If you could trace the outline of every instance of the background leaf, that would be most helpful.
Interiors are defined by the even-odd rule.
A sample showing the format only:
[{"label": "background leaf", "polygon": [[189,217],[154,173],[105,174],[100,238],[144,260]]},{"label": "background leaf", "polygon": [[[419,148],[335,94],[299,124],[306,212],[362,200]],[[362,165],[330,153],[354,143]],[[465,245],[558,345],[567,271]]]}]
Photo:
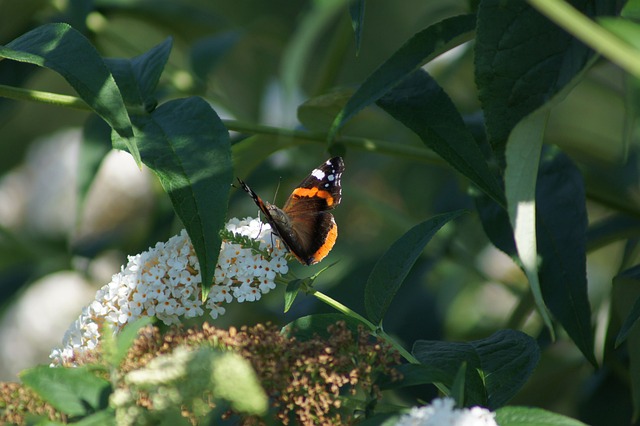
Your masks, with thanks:
[{"label": "background leaf", "polygon": [[443,20],[417,33],[400,48],[365,80],[336,117],[330,131],[330,135],[334,135],[349,119],[362,109],[378,100],[422,65],[440,54],[469,39],[475,27],[475,15],[462,15]]},{"label": "background leaf", "polygon": [[135,116],[136,138],[143,161],[158,177],[163,187],[170,197],[175,210],[185,227],[198,256],[205,299],[211,284],[221,244],[219,232],[225,221],[228,198],[232,177],[231,155],[228,132],[216,114],[206,102],[199,98],[191,98],[174,100],[161,105],[148,116]]},{"label": "background leaf", "polygon": [[140,157],[136,146],[132,145],[129,140],[133,135],[131,124],[120,91],[108,69],[95,49],[84,36],[66,24],[59,23],[43,25],[23,35],[5,46],[0,46],[0,56],[5,58],[37,65],[54,70],[64,77],[74,88],[82,99],[116,131],[125,142],[134,159],[139,163]]},{"label": "background leaf", "polygon": [[452,386],[459,368],[463,362],[467,362],[466,389],[466,404],[470,406],[476,404],[495,409],[507,403],[524,384],[533,371],[539,359],[540,354],[538,347],[533,339],[525,334],[514,330],[500,330],[488,338],[464,343],[433,341],[416,341],[412,351],[418,360],[424,363],[449,372],[449,381],[444,385]]},{"label": "background leaf", "polygon": [[67,368],[51,368],[47,366],[40,366],[29,370],[25,370],[21,375],[22,382],[28,386],[58,410],[70,416],[84,416],[107,406],[108,402],[108,396],[111,392],[110,382],[95,376],[87,367]]},{"label": "background leaf", "polygon": [[405,79],[390,92],[380,99],[377,104],[392,116],[415,132],[427,146],[438,154],[448,163],[500,204],[504,206],[504,196],[497,179],[484,156],[477,143],[465,125],[459,113],[447,95],[442,89],[425,71],[420,70],[415,72]]},{"label": "background leaf", "polygon": [[437,216],[415,226],[394,243],[378,261],[369,276],[365,290],[365,306],[368,318],[375,324],[381,324],[382,320],[394,297],[416,260],[420,255],[426,245],[440,228],[448,222],[464,213],[462,210]]}]

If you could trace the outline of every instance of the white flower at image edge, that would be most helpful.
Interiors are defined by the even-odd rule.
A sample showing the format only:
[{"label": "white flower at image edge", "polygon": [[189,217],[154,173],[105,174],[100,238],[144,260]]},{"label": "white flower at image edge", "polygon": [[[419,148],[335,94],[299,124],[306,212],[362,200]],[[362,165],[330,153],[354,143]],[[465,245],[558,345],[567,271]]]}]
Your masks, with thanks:
[{"label": "white flower at image edge", "polygon": [[497,426],[495,419],[495,413],[481,407],[464,408],[460,409],[455,409],[455,401],[451,398],[436,398],[428,405],[420,407],[413,407],[410,412],[404,415],[396,422],[395,426]]},{"label": "white flower at image edge", "polygon": [[259,245],[259,251],[269,253],[269,259],[238,244],[223,240],[214,278],[214,283],[204,306],[201,300],[201,281],[199,265],[194,249],[185,230],[169,239],[166,243],[160,242],[147,251],[128,258],[128,262],[118,274],[113,275],[111,282],[97,291],[94,301],[83,309],[81,314],[65,333],[61,348],[54,349],[50,355],[53,365],[75,365],[74,361],[78,355],[96,348],[99,342],[102,325],[108,321],[116,333],[129,323],[141,317],[154,316],[167,325],[178,324],[182,318],[201,317],[206,311],[214,319],[225,313],[224,304],[235,300],[242,303],[256,301],[275,287],[275,277],[287,273],[286,250],[282,244],[272,244],[278,239],[272,233],[269,225],[251,218],[241,220],[233,218],[225,226],[226,230],[238,236],[248,237]]}]

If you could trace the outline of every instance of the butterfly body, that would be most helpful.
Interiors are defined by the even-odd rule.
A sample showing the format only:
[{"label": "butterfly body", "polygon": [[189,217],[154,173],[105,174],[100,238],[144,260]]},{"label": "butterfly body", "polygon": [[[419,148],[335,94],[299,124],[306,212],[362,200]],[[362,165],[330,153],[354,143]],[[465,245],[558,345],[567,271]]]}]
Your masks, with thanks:
[{"label": "butterfly body", "polygon": [[337,226],[333,216],[330,211],[341,202],[341,176],[344,169],[344,164],[341,157],[335,157],[328,160],[310,173],[293,191],[282,209],[263,200],[247,185],[243,181],[239,180],[242,187],[252,198],[270,224],[274,233],[281,239],[289,251],[303,264],[310,265],[320,262],[331,250],[337,238]]}]

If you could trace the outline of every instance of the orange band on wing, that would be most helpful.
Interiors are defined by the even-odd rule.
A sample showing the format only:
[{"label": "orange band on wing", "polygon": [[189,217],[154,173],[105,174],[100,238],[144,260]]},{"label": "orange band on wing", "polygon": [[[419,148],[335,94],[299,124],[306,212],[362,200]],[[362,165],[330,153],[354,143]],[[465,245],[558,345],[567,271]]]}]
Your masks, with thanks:
[{"label": "orange band on wing", "polygon": [[326,257],[333,247],[336,241],[337,237],[337,226],[334,222],[326,237],[324,242],[316,252],[312,256],[313,260],[312,264],[318,263],[325,257]]},{"label": "orange band on wing", "polygon": [[296,197],[319,197],[326,200],[328,206],[332,206],[334,203],[334,199],[329,191],[320,190],[316,187],[311,188],[298,188],[293,191],[293,195]]}]

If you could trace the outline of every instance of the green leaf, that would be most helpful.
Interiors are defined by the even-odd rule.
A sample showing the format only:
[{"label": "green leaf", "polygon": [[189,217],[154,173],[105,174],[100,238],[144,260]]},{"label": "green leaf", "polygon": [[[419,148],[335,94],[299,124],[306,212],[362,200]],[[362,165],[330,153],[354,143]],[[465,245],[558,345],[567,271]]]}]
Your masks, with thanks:
[{"label": "green leaf", "polygon": [[109,408],[95,413],[83,418],[79,421],[73,423],[74,426],[105,426],[116,425],[115,411]]},{"label": "green leaf", "polygon": [[228,196],[232,180],[231,152],[228,132],[219,118],[206,101],[196,97],[173,100],[160,106],[149,115],[133,117],[136,128],[136,140],[140,150],[142,160],[158,177],[164,189],[169,195],[175,210],[185,226],[198,257],[203,285],[203,299],[206,299],[213,277],[222,241],[218,231],[223,227],[226,216]]},{"label": "green leaf", "polygon": [[296,298],[303,281],[302,279],[294,279],[288,283],[285,293],[285,300],[284,313],[288,312]]},{"label": "green leaf", "polygon": [[340,113],[336,116],[330,131],[330,138],[333,138],[339,129],[358,112],[367,106],[375,102],[410,74],[424,64],[434,58],[471,38],[475,27],[475,15],[462,15],[443,20],[417,33],[367,78],[349,100]]},{"label": "green leaf", "polygon": [[126,356],[133,343],[138,336],[140,330],[154,322],[154,318],[150,317],[142,317],[126,325],[118,334],[114,336],[115,341],[114,350],[109,357],[109,363],[113,366],[117,368]]},{"label": "green leaf", "polygon": [[[616,338],[615,345],[616,348],[622,344],[627,338],[632,329],[636,326],[640,317],[640,298],[638,298],[631,309],[624,322]],[[637,285],[640,284],[640,265],[638,265],[625,271],[618,275],[614,280],[619,280],[623,279],[627,282],[632,281]]]},{"label": "green leaf", "polygon": [[157,103],[153,97],[155,90],[168,59],[172,48],[172,38],[169,37],[164,41],[143,54],[130,59],[105,59],[105,62],[109,68],[122,92],[126,105],[133,105],[145,107],[148,110],[152,110]]},{"label": "green leaf", "polygon": [[[587,359],[595,365],[595,358],[593,354],[593,334],[591,324],[591,312],[587,292],[586,267],[586,239],[587,219],[584,186],[580,172],[567,156],[551,149],[550,154],[544,156],[540,165],[536,187],[536,238],[538,258],[538,275],[543,298],[546,305],[557,321],[559,321]],[[512,228],[506,211],[486,198],[478,197],[476,203],[485,231],[495,246],[514,258],[516,252]]]},{"label": "green leaf", "polygon": [[129,139],[133,137],[132,126],[120,91],[104,62],[95,49],[85,37],[66,23],[54,23],[41,26],[25,34],[4,46],[0,46],[0,57],[48,68],[60,74],[77,92],[79,96],[123,138],[130,152],[139,165],[140,157],[136,146]]},{"label": "green leaf", "polygon": [[536,183],[543,138],[547,117],[547,113],[539,112],[528,116],[515,126],[509,137],[509,142],[506,148],[505,193],[507,202],[509,217],[519,258],[523,269],[527,277],[539,312],[545,324],[553,337],[554,332],[550,316],[542,296],[538,274],[538,262],[536,232]]},{"label": "green leaf", "polygon": [[[517,1],[487,0],[480,2],[478,9],[478,21],[475,48],[475,75],[486,122],[487,135],[496,155],[502,162],[506,145],[510,132],[518,122],[572,84],[572,80],[587,66],[594,56],[593,52],[567,32],[530,7],[527,2]],[[599,14],[613,13],[613,2],[593,2],[589,0],[572,1],[574,7],[593,17],[593,9]]]},{"label": "green leaf", "polygon": [[361,38],[363,30],[365,11],[366,0],[350,0],[349,7],[349,11],[351,19],[352,27],[354,32],[355,44],[356,56],[359,55],[361,43]]},{"label": "green leaf", "polygon": [[308,340],[318,336],[322,338],[326,338],[330,336],[327,327],[334,325],[339,321],[344,321],[348,329],[353,333],[357,333],[359,327],[363,324],[352,317],[337,313],[332,313],[328,314],[315,314],[299,318],[282,327],[282,333],[288,336],[293,336],[302,341]]},{"label": "green leaf", "polygon": [[[634,309],[640,299],[640,287],[639,283],[640,271],[640,266],[635,266],[614,277],[613,284],[611,302],[611,323],[614,325],[625,324],[632,321]],[[637,419],[640,415],[640,328],[636,327],[629,327],[626,333],[626,343],[624,348],[629,360],[628,369],[628,377],[631,390],[631,399],[633,406],[633,413],[632,418]],[[610,333],[616,333],[613,328]],[[622,325],[620,332],[625,328]]]},{"label": "green leaf", "polygon": [[455,376],[451,389],[449,396],[453,398],[456,402],[456,406],[460,407],[464,407],[465,399],[465,382],[467,367],[467,363],[463,362],[460,366]]},{"label": "green leaf", "polygon": [[39,366],[25,371],[19,375],[23,383],[32,389],[41,397],[58,410],[70,416],[84,416],[108,406],[108,397],[111,392],[110,382],[95,376],[87,367],[67,368],[53,368],[46,366]]},{"label": "green leaf", "polygon": [[593,350],[594,338],[591,323],[591,311],[588,296],[586,270],[586,232],[588,222],[585,201],[585,190],[580,171],[566,155],[559,151],[549,149],[541,161],[536,193],[537,210],[536,221],[537,240],[540,263],[538,271],[543,298],[550,311],[561,324],[584,355],[592,364],[597,365]]},{"label": "green leaf", "polygon": [[422,70],[418,70],[405,79],[390,92],[376,103],[392,116],[416,133],[427,146],[439,155],[454,168],[470,180],[484,192],[500,204],[504,205],[504,196],[498,180],[452,101],[432,77]]},{"label": "green leaf", "polygon": [[496,410],[496,422],[501,426],[586,426],[586,424],[574,419],[538,408],[530,407],[509,406]]},{"label": "green leaf", "polygon": [[413,265],[422,252],[425,246],[442,226],[451,220],[458,217],[465,212],[461,210],[436,216],[415,226],[394,243],[378,261],[374,267],[368,279],[365,289],[365,308],[369,319],[376,324],[380,324],[394,297]]},{"label": "green leaf", "polygon": [[449,380],[443,381],[446,386],[452,387],[461,364],[467,362],[465,382],[466,406],[481,405],[494,409],[503,405],[514,396],[524,384],[533,371],[539,359],[539,348],[531,337],[523,333],[512,330],[500,330],[488,338],[465,343],[434,341],[416,341],[412,352],[419,361],[431,367],[449,372]]}]

